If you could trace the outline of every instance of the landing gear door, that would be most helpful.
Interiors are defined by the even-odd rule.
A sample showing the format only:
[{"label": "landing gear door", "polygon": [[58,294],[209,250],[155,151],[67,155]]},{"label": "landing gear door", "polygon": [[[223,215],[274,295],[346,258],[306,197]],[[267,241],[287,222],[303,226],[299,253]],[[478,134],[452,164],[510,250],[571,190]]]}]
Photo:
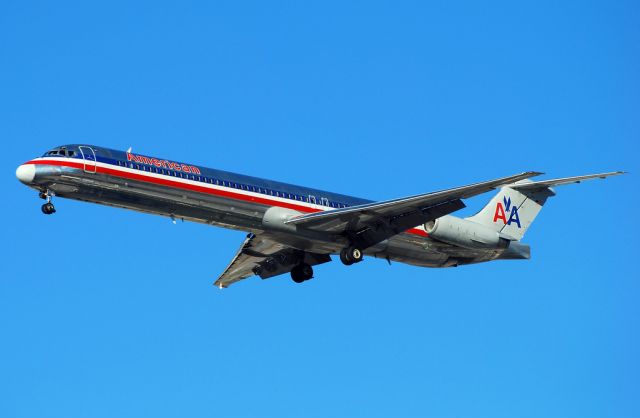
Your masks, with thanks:
[{"label": "landing gear door", "polygon": [[84,172],[89,173],[96,173],[96,158],[94,150],[90,147],[86,146],[80,146],[79,149],[82,155],[84,163]]}]

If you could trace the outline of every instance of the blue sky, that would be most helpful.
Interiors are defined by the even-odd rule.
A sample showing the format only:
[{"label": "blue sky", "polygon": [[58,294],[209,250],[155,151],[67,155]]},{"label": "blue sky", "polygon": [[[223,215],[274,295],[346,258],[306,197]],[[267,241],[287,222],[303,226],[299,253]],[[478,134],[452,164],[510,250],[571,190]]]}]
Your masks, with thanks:
[{"label": "blue sky", "polygon": [[[0,19],[0,135],[3,141],[4,232],[0,250],[0,417],[224,416],[229,417],[632,417],[640,415],[640,355],[637,259],[640,110],[640,9],[634,1],[538,2],[534,5],[466,2],[350,2],[88,2],[4,2]],[[42,216],[38,196],[14,179],[16,166],[58,144],[85,142],[250,174],[376,199],[400,197],[531,170],[562,176],[623,169],[631,175],[559,188],[524,239],[532,246],[532,260],[433,270],[371,260],[348,268],[336,261],[316,268],[316,279],[298,286],[286,277],[248,280],[223,292],[211,286],[244,238],[240,233],[61,199],[54,217]],[[462,214],[474,213],[490,196],[471,199]]]}]

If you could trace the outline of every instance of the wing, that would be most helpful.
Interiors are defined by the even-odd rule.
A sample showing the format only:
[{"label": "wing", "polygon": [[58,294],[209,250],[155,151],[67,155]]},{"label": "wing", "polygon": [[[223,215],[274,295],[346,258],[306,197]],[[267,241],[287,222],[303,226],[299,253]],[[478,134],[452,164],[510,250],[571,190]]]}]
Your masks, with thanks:
[{"label": "wing", "polygon": [[294,249],[270,239],[268,234],[249,234],[228,266],[214,284],[220,288],[224,288],[236,282],[255,275],[265,279],[289,272],[296,265],[302,261],[312,266],[331,261],[330,255],[324,254],[315,254]]},{"label": "wing", "polygon": [[352,242],[362,248],[367,248],[390,237],[465,207],[461,199],[468,198],[497,188],[503,185],[512,183],[542,174],[537,172],[525,172],[520,174],[446,190],[386,201],[373,203],[299,216],[286,221],[286,223],[313,230],[347,235]]}]

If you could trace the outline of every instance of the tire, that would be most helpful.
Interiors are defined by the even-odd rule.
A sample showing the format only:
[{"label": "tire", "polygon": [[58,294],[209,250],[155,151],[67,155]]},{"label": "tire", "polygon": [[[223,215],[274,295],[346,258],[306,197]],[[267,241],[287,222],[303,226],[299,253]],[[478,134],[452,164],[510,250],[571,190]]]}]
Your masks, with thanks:
[{"label": "tire", "polygon": [[301,283],[312,278],[313,276],[313,270],[311,266],[307,264],[301,264],[294,267],[291,271],[291,276],[292,280],[296,283]]},{"label": "tire", "polygon": [[311,265],[304,263],[299,266],[303,277],[305,281],[310,279],[313,278],[313,269]]},{"label": "tire", "polygon": [[55,208],[52,203],[46,203],[41,206],[41,208],[42,212],[47,215],[53,214],[55,212]]},{"label": "tire", "polygon": [[343,264],[347,266],[349,266],[353,264],[354,263],[350,256],[347,248],[345,248],[340,251],[340,259]]}]

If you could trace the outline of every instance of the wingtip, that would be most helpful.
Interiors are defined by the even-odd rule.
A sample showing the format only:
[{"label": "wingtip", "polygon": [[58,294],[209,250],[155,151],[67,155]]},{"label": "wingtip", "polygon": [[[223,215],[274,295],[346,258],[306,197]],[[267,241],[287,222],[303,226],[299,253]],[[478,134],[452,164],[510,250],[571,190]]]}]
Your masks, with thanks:
[{"label": "wingtip", "polygon": [[598,178],[603,179],[607,178],[607,177],[625,174],[628,174],[628,172],[624,171],[612,171],[614,172],[609,172],[600,174],[598,177]]}]

